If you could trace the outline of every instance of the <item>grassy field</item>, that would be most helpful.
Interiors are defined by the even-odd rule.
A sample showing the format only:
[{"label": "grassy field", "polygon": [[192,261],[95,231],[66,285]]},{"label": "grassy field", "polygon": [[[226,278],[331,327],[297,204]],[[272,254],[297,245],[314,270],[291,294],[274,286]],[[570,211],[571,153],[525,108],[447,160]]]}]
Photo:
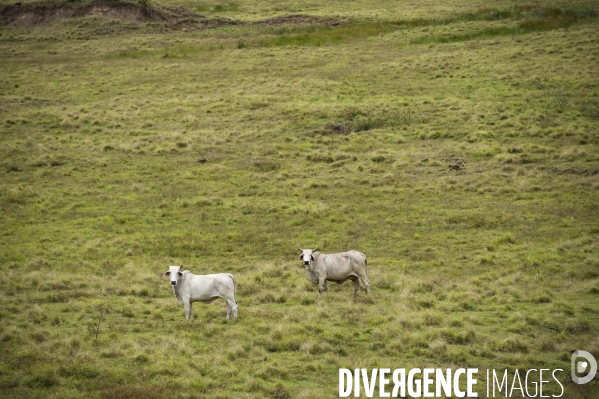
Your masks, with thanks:
[{"label": "grassy field", "polygon": [[[43,19],[40,5],[70,9],[91,5],[84,2],[21,2],[35,17],[23,17],[9,1],[3,0],[0,51],[0,396],[8,398],[337,398],[339,368],[479,368],[479,395],[484,396],[485,370],[563,369],[564,398],[597,398],[599,383],[578,386],[570,381],[570,351],[581,349],[599,356],[599,6],[593,2],[517,1],[395,1],[142,1],[129,8],[112,1],[114,13]],[[332,285],[320,302],[299,261],[298,244],[331,252],[355,249],[367,254],[372,292],[351,298],[351,283]],[[238,321],[226,323],[224,301],[194,306],[195,322],[188,322],[163,275],[169,265],[181,265],[195,273],[232,272],[237,278]],[[560,394],[559,385],[550,383],[545,394]],[[460,171],[447,167],[464,160]]]}]

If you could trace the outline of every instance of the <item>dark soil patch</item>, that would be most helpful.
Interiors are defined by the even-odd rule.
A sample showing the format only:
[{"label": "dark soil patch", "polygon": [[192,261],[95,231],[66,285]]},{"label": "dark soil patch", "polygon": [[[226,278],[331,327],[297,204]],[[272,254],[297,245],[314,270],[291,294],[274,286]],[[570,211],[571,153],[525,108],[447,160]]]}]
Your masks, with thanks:
[{"label": "dark soil patch", "polygon": [[179,7],[152,8],[124,2],[97,2],[81,6],[36,4],[17,4],[4,7],[0,12],[1,24],[10,27],[32,27],[51,23],[65,19],[91,17],[97,16],[126,21],[149,22],[156,22],[161,23],[174,30],[184,29],[189,27],[204,28],[237,24],[237,22],[224,18],[210,18]]},{"label": "dark soil patch", "polygon": [[69,18],[78,18],[92,16],[101,16],[118,19],[133,21],[139,21],[152,17],[138,6],[130,3],[102,3],[85,5],[80,7],[71,7],[63,5],[36,5],[32,4],[20,5],[18,3],[15,5],[10,5],[3,8],[1,12],[3,25],[9,26],[30,27],[41,25]]},{"label": "dark soil patch", "polygon": [[[10,27],[33,27],[53,23],[65,19],[91,17],[103,17],[118,20],[133,22],[155,22],[161,24],[168,30],[182,30],[205,29],[231,25],[244,25],[248,23],[220,17],[209,18],[181,7],[146,7],[136,4],[116,1],[106,2],[102,1],[84,5],[58,4],[25,4],[17,3],[6,6],[0,10],[0,25]],[[253,24],[268,26],[291,25],[300,26],[317,25],[336,26],[340,24],[338,20],[331,18],[322,18],[306,15],[289,15],[276,17],[256,22]]]}]

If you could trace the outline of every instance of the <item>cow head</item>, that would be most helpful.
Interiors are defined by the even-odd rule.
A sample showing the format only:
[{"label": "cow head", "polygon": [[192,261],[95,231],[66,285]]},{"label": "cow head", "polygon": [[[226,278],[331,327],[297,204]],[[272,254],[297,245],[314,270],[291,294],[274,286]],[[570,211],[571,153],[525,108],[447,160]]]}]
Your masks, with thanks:
[{"label": "cow head", "polygon": [[175,286],[180,278],[184,275],[181,271],[182,266],[167,266],[169,267],[169,271],[167,271],[164,275],[165,278],[170,278],[170,282],[172,286]]},{"label": "cow head", "polygon": [[314,248],[313,250],[307,249],[302,249],[298,243],[298,248],[302,253],[299,258],[303,263],[305,267],[309,266],[311,261],[314,261],[313,251],[314,252],[316,251],[318,247]]}]

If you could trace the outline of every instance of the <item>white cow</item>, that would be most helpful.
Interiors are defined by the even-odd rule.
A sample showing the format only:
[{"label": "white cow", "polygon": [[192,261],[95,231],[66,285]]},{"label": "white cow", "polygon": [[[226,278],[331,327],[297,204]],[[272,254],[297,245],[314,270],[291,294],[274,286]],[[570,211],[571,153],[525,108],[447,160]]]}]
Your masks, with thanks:
[{"label": "white cow", "polygon": [[352,281],[354,285],[352,299],[360,288],[359,279],[363,282],[366,292],[370,293],[370,283],[367,277],[367,263],[366,256],[362,253],[354,250],[332,254],[324,254],[316,251],[317,247],[313,250],[307,249],[302,249],[298,244],[298,248],[302,253],[300,257],[307,272],[308,279],[314,284],[319,286],[319,300],[323,291],[328,291],[327,280],[341,284],[348,280]]},{"label": "white cow", "polygon": [[195,275],[187,270],[181,272],[181,266],[168,266],[169,270],[164,275],[165,278],[169,278],[175,295],[180,303],[184,304],[186,315],[186,319],[194,319],[192,312],[192,302],[199,302],[209,303],[219,298],[226,300],[227,312],[226,318],[228,321],[232,312],[234,318],[237,318],[238,308],[234,297],[236,288],[236,284],[233,275],[228,273],[224,273],[204,275]]}]

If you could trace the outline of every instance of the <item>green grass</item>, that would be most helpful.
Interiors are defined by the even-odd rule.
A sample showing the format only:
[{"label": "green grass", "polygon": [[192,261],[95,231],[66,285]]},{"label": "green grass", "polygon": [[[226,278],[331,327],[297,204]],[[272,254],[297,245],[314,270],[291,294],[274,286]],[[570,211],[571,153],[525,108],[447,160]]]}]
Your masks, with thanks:
[{"label": "green grass", "polygon": [[328,27],[312,28],[307,29],[307,32],[303,33],[288,35],[282,35],[277,37],[264,39],[257,44],[264,47],[283,46],[304,46],[308,45],[315,46],[321,46],[328,43],[340,43],[349,39],[362,38],[388,33],[395,28],[390,24],[380,23],[367,23],[363,24],[357,24],[332,28]]},{"label": "green grass", "polygon": [[[245,23],[208,29],[170,30],[155,22],[89,17],[30,27],[0,27],[0,336],[0,396],[10,398],[192,398],[316,398],[337,396],[339,368],[479,367],[479,393],[484,397],[485,369],[563,368],[564,398],[596,398],[597,385],[577,386],[569,381],[570,350],[584,349],[599,357],[599,254],[598,249],[599,159],[596,19],[592,4],[539,2],[530,7],[501,0],[489,10],[483,2],[440,2],[429,5],[363,1],[314,3],[239,1],[225,16]],[[367,254],[372,293],[351,299],[351,284],[332,285],[321,301],[298,261],[297,244],[330,252],[355,249]],[[236,275],[239,320],[226,323],[224,302],[194,306],[195,322],[188,322],[163,275],[168,264],[183,264],[195,273],[230,272]],[[342,24],[268,25],[258,21],[299,12]],[[219,2],[164,1],[151,6],[210,7],[203,12],[213,18]],[[465,160],[461,171],[447,167]],[[555,383],[544,394],[560,393]]]}]

